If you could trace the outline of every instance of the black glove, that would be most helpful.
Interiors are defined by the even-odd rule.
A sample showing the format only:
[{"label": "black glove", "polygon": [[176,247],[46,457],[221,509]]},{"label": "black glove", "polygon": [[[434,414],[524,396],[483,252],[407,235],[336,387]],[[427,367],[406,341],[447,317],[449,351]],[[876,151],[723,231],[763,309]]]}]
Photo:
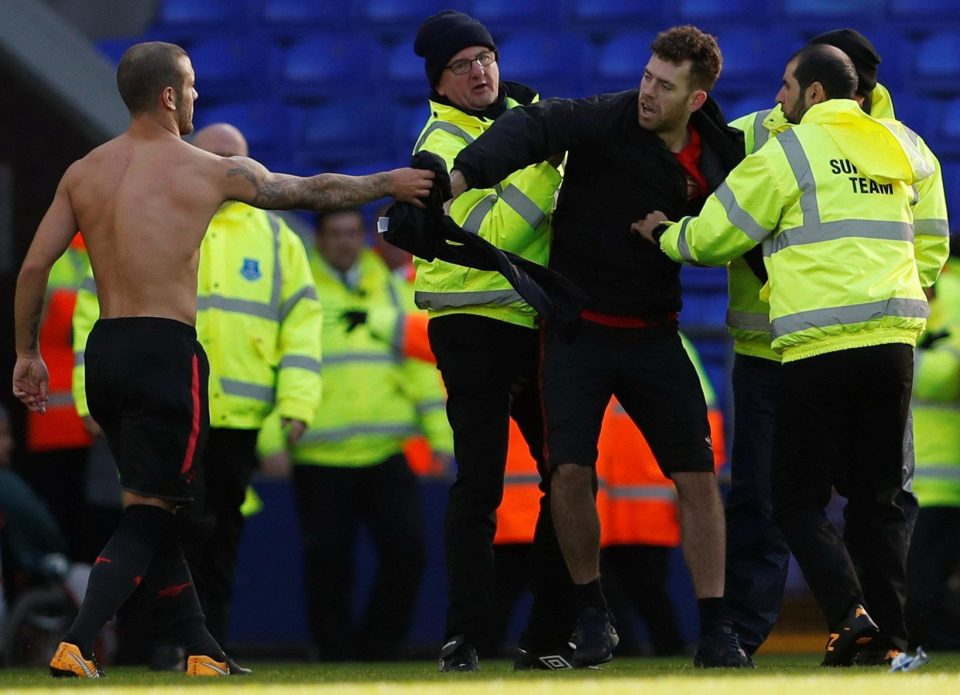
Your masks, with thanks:
[{"label": "black glove", "polygon": [[938,342],[949,337],[951,333],[949,329],[942,329],[942,330],[930,332],[930,331],[924,333],[918,342],[917,348],[922,349],[931,349]]},{"label": "black glove", "polygon": [[358,325],[366,323],[368,316],[366,311],[358,310],[348,310],[341,313],[340,319],[346,321],[347,325],[346,332],[350,332],[355,329]]}]

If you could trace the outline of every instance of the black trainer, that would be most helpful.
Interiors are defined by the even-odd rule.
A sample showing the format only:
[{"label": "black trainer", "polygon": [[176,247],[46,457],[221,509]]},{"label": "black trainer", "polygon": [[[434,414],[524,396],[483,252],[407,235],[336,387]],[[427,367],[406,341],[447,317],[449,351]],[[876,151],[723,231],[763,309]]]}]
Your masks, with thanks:
[{"label": "black trainer", "polygon": [[740,644],[738,635],[730,621],[722,619],[709,629],[701,638],[693,659],[694,666],[700,668],[755,668],[753,661],[745,652]]},{"label": "black trainer", "polygon": [[226,656],[226,661],[228,665],[230,676],[245,676],[252,675],[253,671],[252,669],[242,666],[235,662],[230,656]]},{"label": "black trainer", "polygon": [[820,665],[830,667],[845,667],[853,665],[854,659],[858,652],[866,647],[878,636],[879,632],[877,626],[862,605],[857,604],[851,610],[846,619],[831,631],[825,650],[824,659]]},{"label": "black trainer", "polygon": [[515,671],[532,670],[565,670],[574,668],[572,661],[573,649],[568,645],[563,645],[556,649],[527,649],[523,647],[518,647],[515,653],[513,667]]},{"label": "black trainer", "polygon": [[574,630],[570,638],[569,645],[572,650],[571,661],[574,667],[580,668],[592,666],[610,661],[613,656],[613,651],[619,643],[619,636],[613,625],[612,616],[606,608],[591,606],[582,610],[576,621]]},{"label": "black trainer", "polygon": [[473,645],[466,642],[464,635],[457,635],[449,640],[441,649],[439,664],[439,671],[444,672],[468,672],[479,671],[479,663],[476,649]]}]

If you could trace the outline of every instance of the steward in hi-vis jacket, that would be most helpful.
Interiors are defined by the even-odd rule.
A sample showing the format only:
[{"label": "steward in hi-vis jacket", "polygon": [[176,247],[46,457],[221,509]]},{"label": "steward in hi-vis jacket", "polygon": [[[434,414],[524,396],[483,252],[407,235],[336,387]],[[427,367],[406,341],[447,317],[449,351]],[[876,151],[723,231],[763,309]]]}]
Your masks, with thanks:
[{"label": "steward in hi-vis jacket", "polygon": [[[794,126],[745,159],[706,202],[700,216],[664,225],[662,213],[651,215],[636,227],[674,259],[693,263],[722,264],[761,244],[768,280],[762,294],[769,298],[773,349],[783,355],[782,381],[777,405],[773,468],[774,515],[823,610],[832,634],[823,663],[847,665],[881,632],[894,648],[903,649],[907,522],[895,499],[902,487],[903,444],[913,367],[913,349],[929,311],[922,286],[935,280],[948,250],[945,236],[939,244],[919,243],[913,233],[915,186],[935,172],[935,161],[920,148],[915,134],[897,121],[876,119],[864,113],[853,98],[858,76],[848,56],[832,46],[814,45],[803,49],[788,63],[778,101]],[[824,513],[832,485],[847,499],[846,544]],[[862,560],[868,563],[861,582],[871,584],[870,616],[864,611],[865,592],[853,564]],[[870,547],[870,557],[861,558],[858,550]]]},{"label": "steward in hi-vis jacket", "polygon": [[[727,543],[726,599],[744,648],[752,654],[763,642],[775,626],[783,596],[790,556],[785,539],[773,521],[770,475],[771,467],[774,405],[779,389],[781,356],[772,349],[769,318],[769,303],[759,295],[767,276],[761,267],[737,257],[728,263],[728,310],[726,320],[735,345],[732,378],[734,409],[731,485],[726,501]],[[856,97],[864,111],[876,118],[895,118],[891,94],[876,80],[880,56],[869,40],[854,29],[839,29],[818,35],[809,42],[837,46],[851,58],[859,76]],[[917,184],[918,201],[914,208],[914,233],[918,245],[937,245],[947,233],[946,207],[939,162],[933,174]],[[781,133],[792,127],[779,104],[769,109],[742,116],[730,124],[744,132],[746,154],[750,154]],[[918,501],[911,487],[914,465],[912,426],[909,418],[904,445],[904,487],[897,499],[906,517],[909,536],[918,512]],[[753,260],[762,263],[762,253],[756,247]],[[917,146],[927,151],[921,138]],[[871,603],[869,583],[867,601]]]},{"label": "steward in hi-vis jacket", "polygon": [[[429,337],[447,392],[447,414],[453,430],[457,476],[451,487],[445,517],[445,554],[448,607],[440,667],[441,671],[473,671],[479,668],[477,648],[490,629],[494,578],[492,544],[496,528],[495,513],[502,496],[510,418],[516,422],[543,472],[543,423],[538,385],[539,345],[535,313],[500,274],[436,261],[416,260],[416,303],[429,311]],[[451,170],[456,154],[476,140],[501,116],[538,99],[535,91],[523,85],[502,81],[496,44],[484,24],[463,13],[447,10],[424,19],[412,47],[423,59],[430,92],[430,117],[412,150],[437,154]],[[449,215],[465,230],[529,260],[547,264],[551,239],[550,216],[561,179],[560,154],[549,161],[545,158],[452,202]],[[540,549],[533,566],[535,598],[529,626],[521,638],[521,655],[531,656],[530,664],[518,663],[520,668],[545,668],[537,655],[555,655],[566,647],[571,625],[562,618],[570,598],[560,595],[569,581],[553,532],[548,497],[543,496],[535,542]]]}]

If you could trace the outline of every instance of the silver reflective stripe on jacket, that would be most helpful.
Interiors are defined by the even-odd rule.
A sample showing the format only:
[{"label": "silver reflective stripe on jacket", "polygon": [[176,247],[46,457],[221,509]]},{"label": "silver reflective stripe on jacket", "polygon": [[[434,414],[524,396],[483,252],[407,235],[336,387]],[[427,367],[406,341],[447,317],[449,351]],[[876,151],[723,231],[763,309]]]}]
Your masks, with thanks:
[{"label": "silver reflective stripe on jacket", "polygon": [[902,298],[892,298],[873,302],[805,311],[771,320],[773,338],[811,328],[821,328],[827,326],[856,324],[891,316],[924,319],[929,315],[929,306],[925,300]]},{"label": "silver reflective stripe on jacket", "polygon": [[374,435],[385,435],[408,436],[416,433],[416,428],[411,424],[366,424],[320,430],[310,429],[299,439],[300,443],[311,443],[341,441],[355,436]]},{"label": "silver reflective stripe on jacket", "polygon": [[220,382],[223,392],[228,395],[248,398],[271,404],[275,401],[275,391],[274,387],[257,384],[221,377]]},{"label": "silver reflective stripe on jacket", "polygon": [[754,136],[754,152],[758,150],[769,140],[770,132],[763,124],[764,120],[769,116],[773,109],[771,108],[757,113],[753,124]]},{"label": "silver reflective stripe on jacket", "polygon": [[415,296],[416,304],[419,308],[437,310],[479,305],[492,305],[503,306],[523,301],[519,294],[513,289],[495,290],[468,292],[432,292],[416,291]]},{"label": "silver reflective stripe on jacket", "polygon": [[441,130],[463,139],[467,145],[472,143],[474,138],[465,131],[457,126],[446,121],[438,120],[434,120],[421,135],[414,147],[414,153],[419,151],[430,134],[437,130]]},{"label": "silver reflective stripe on jacket", "polygon": [[726,325],[732,328],[741,330],[762,332],[769,333],[771,329],[768,313],[758,313],[739,311],[728,309],[726,316]]}]

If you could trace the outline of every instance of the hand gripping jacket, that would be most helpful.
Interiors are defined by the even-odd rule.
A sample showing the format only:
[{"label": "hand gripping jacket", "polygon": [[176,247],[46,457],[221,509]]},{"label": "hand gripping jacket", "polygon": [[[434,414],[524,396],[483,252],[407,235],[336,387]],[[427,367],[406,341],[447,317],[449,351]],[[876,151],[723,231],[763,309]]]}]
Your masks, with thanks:
[{"label": "hand gripping jacket", "polygon": [[675,261],[720,265],[761,244],[769,280],[763,294],[769,297],[773,348],[789,361],[837,350],[889,343],[915,344],[929,310],[922,290],[936,279],[948,250],[947,236],[927,237],[914,234],[916,187],[933,174],[936,164],[915,134],[897,121],[876,119],[864,113],[854,101],[834,99],[811,107],[799,125],[785,132],[743,161],[706,203],[699,218],[684,218],[661,237],[661,248]]},{"label": "hand gripping jacket", "polygon": [[[550,245],[550,215],[562,175],[552,165],[542,162],[511,174],[492,188],[469,190],[455,200],[450,209],[450,217],[466,231],[478,234],[496,246],[542,265],[547,265]],[[530,327],[535,323],[535,313],[499,273],[472,269],[436,260],[430,263],[417,258],[416,295],[417,305],[430,311],[431,316],[458,313],[476,314]],[[430,101],[431,114],[414,148],[414,153],[424,150],[440,155],[450,171],[458,153],[490,127],[492,120],[468,114],[452,106]],[[512,108],[522,104],[512,94],[520,95],[528,90],[520,85],[502,82],[507,91],[507,107]],[[537,101],[532,95],[527,101]]]},{"label": "hand gripping jacket", "polygon": [[[303,244],[278,216],[241,203],[224,204],[212,219],[199,251],[197,336],[210,361],[209,401],[211,428],[258,429],[274,408],[283,417],[311,422],[320,401],[320,330],[322,314]],[[74,395],[80,414],[88,414],[83,387],[83,348],[99,312],[92,275],[79,295],[74,320]]]}]

